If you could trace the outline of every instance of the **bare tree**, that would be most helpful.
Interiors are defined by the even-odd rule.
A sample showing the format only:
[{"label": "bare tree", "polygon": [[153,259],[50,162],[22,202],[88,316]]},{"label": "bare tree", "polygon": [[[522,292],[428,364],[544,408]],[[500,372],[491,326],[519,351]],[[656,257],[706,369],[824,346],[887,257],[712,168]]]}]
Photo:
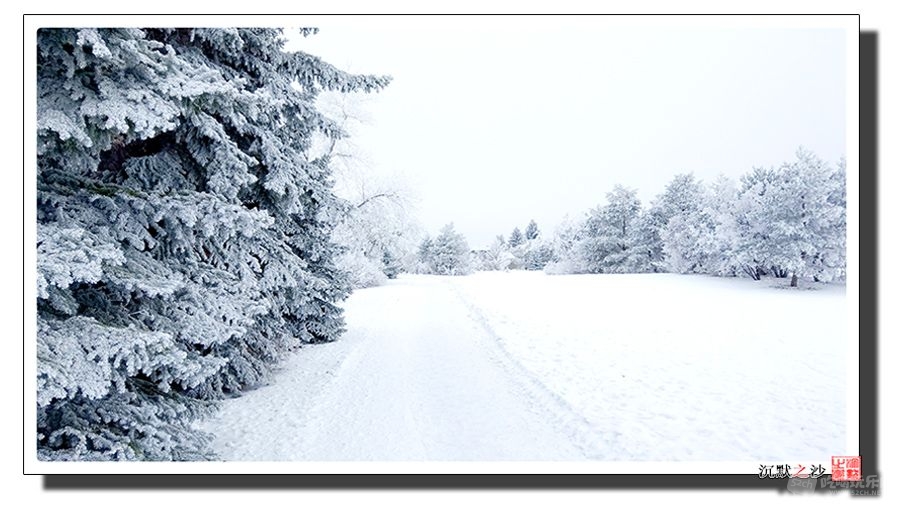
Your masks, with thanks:
[{"label": "bare tree", "polygon": [[367,108],[369,97],[360,95],[323,94],[317,106],[340,127],[345,135],[340,139],[324,136],[317,141],[318,156],[327,157],[334,173],[334,193],[347,202],[339,224],[334,230],[333,239],[346,250],[337,260],[338,266],[349,273],[354,287],[374,286],[382,283],[410,263],[415,249],[423,234],[414,216],[415,200],[412,192],[402,176],[374,170],[375,164],[367,152],[354,142],[354,136],[362,131],[372,121]]}]

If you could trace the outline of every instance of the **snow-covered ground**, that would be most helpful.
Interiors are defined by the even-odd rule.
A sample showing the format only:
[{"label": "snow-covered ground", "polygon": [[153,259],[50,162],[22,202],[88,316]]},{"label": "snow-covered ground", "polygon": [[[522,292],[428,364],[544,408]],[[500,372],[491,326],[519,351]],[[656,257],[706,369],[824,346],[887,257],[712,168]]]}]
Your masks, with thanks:
[{"label": "snow-covered ground", "polygon": [[215,448],[224,460],[699,460],[779,462],[788,458],[821,462],[845,447],[845,396],[846,302],[843,286],[829,286],[814,290],[784,290],[746,280],[663,274],[551,276],[538,272],[487,272],[459,278],[406,275],[381,287],[356,291],[346,303],[348,331],[339,342],[304,348],[286,362],[272,384],[226,402],[220,413],[202,426],[217,435]]},{"label": "snow-covered ground", "polygon": [[843,286],[829,286],[819,290],[774,289],[768,282],[670,274],[634,274],[582,276],[547,276],[542,273],[500,272],[461,278],[455,283],[466,302],[521,366],[590,422],[591,429],[613,440],[614,445],[597,449],[597,456],[608,459],[774,461],[802,457],[812,462],[827,461],[829,456],[845,447],[846,301]]}]

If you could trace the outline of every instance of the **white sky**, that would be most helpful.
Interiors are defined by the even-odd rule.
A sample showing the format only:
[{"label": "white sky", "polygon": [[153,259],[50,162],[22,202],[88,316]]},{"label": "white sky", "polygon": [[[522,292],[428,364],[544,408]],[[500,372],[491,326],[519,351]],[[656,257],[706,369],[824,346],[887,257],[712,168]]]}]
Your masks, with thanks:
[{"label": "white sky", "polygon": [[616,182],[637,189],[645,207],[676,173],[689,172],[708,182],[721,173],[736,177],[756,166],[773,166],[789,160],[801,144],[830,162],[846,154],[845,34],[837,29],[679,27],[670,18],[666,26],[614,26],[598,17],[567,18],[491,17],[396,18],[385,24],[380,18],[357,19],[342,17],[316,21],[320,34],[291,40],[287,49],[300,49],[351,72],[392,75],[393,83],[367,104],[371,122],[357,132],[353,141],[368,153],[372,169],[379,174],[401,173],[418,197],[418,218],[432,236],[451,220],[474,248],[486,247],[497,233],[507,237],[515,225],[523,229],[532,217],[544,233],[550,233],[564,215],[576,216],[600,204]]}]

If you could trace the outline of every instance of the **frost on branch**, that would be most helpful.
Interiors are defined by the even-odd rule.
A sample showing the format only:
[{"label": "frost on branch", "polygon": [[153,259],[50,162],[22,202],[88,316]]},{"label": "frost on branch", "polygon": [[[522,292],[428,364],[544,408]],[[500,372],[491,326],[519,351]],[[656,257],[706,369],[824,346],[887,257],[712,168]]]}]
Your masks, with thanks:
[{"label": "frost on branch", "polygon": [[52,224],[38,226],[37,252],[38,268],[37,282],[38,286],[38,297],[47,299],[49,295],[48,288],[52,286],[61,289],[67,289],[72,283],[79,282],[95,283],[101,279],[103,272],[103,265],[121,265],[124,261],[124,254],[114,245],[102,244],[80,228],[61,228]]}]

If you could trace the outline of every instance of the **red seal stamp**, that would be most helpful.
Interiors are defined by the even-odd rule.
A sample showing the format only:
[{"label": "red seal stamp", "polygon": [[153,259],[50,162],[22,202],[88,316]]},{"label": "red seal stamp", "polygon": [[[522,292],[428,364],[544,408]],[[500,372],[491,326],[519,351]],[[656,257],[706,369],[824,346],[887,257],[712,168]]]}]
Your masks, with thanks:
[{"label": "red seal stamp", "polygon": [[832,481],[861,481],[861,456],[832,456],[832,470],[831,477]]}]

